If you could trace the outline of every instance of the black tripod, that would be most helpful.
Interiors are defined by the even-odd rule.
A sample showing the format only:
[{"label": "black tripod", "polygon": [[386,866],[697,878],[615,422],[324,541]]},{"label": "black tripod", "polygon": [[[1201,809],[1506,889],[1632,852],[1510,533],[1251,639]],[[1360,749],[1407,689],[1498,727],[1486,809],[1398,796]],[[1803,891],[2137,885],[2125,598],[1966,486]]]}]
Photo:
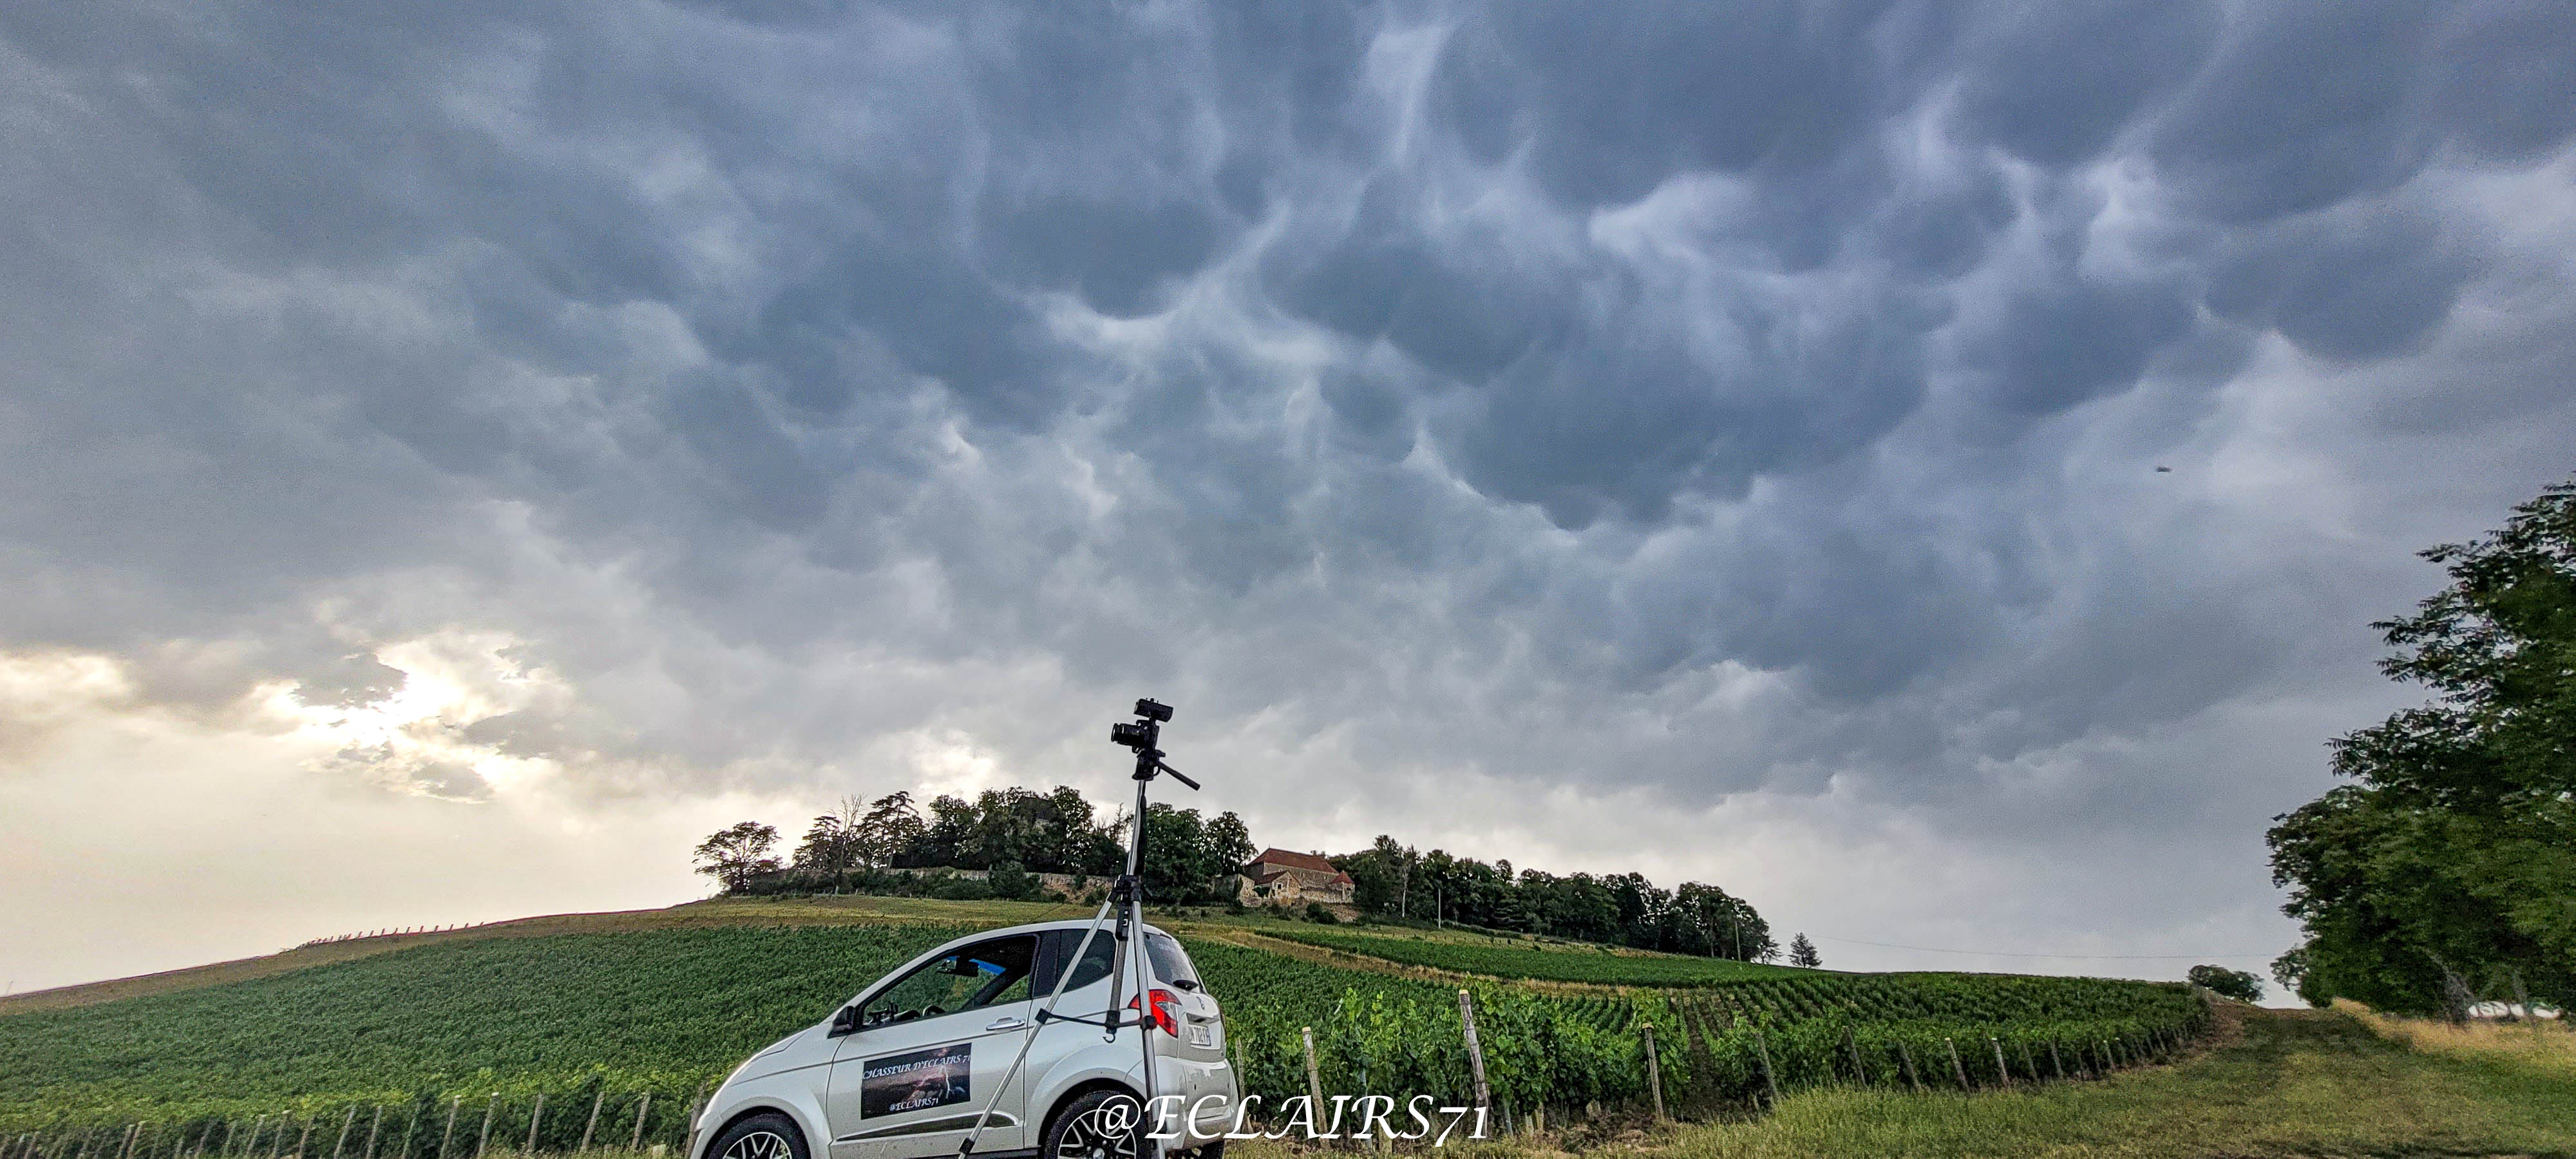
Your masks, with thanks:
[{"label": "black tripod", "polygon": [[[1158,747],[1160,726],[1172,720],[1173,708],[1151,699],[1139,699],[1133,707],[1137,720],[1112,725],[1111,741],[1134,750],[1136,801],[1125,872],[1115,880],[1081,941],[1064,960],[1048,998],[1035,1015],[1019,1051],[958,1150],[961,1157],[969,1155],[992,1116],[994,1104],[1017,1077],[1037,1036],[1050,1021],[1075,1022],[1102,1027],[1106,1043],[1125,1025],[1138,1026],[1142,1065],[1143,1101],[1136,1126],[1137,1159],[1156,1159],[1159,1147],[1153,1136],[1156,1124],[1145,1121],[1156,1104],[1157,1081],[1152,1034],[1156,1014],[1143,981],[1151,970],[1144,941],[1143,890],[1139,874],[1146,839],[1147,787],[1157,775],[1167,774],[1196,792],[1202,786],[1162,761],[1165,755]],[[1116,942],[1107,1007],[1098,1019],[1058,1014],[1054,1010],[1080,962],[1114,912],[1113,938]],[[1132,1023],[1124,1020],[1120,996],[1131,969],[1138,980],[1137,1015]]]}]

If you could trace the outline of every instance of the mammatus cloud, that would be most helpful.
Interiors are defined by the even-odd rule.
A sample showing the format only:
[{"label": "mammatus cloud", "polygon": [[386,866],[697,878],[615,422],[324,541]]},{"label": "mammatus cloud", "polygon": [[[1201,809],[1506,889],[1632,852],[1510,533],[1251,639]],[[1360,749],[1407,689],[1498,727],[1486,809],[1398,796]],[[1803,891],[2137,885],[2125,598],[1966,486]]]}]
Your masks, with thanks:
[{"label": "mammatus cloud", "polygon": [[[1158,7],[1118,10],[558,4],[338,16],[251,6],[34,8],[0,15],[0,367],[0,645],[13,665],[0,780],[21,801],[105,811],[153,775],[263,788],[282,811],[379,838],[306,855],[437,876],[439,824],[486,833],[489,856],[585,865],[557,878],[494,867],[443,894],[492,910],[685,893],[684,831],[746,809],[784,824],[845,791],[1116,780],[1099,722],[1139,693],[1181,705],[1175,736],[1265,841],[1340,848],[1380,831],[1527,863],[1720,880],[1811,932],[1892,943],[2117,953],[2268,951],[2287,941],[2261,870],[2260,828],[2325,782],[2319,741],[2405,699],[2376,680],[2367,625],[2430,588],[2412,548],[2472,533],[2570,466],[2576,20],[2555,4],[1926,4]],[[100,932],[155,919],[162,900],[65,908],[66,888],[248,858],[247,835],[122,857],[66,846],[7,898],[32,919]],[[225,894],[287,926],[363,909],[373,884],[307,905],[249,876]],[[63,941],[10,967],[54,980],[203,956],[105,957]],[[1824,943],[1835,965],[2030,964],[1911,957]],[[162,746],[80,766],[63,763],[139,728]]]}]

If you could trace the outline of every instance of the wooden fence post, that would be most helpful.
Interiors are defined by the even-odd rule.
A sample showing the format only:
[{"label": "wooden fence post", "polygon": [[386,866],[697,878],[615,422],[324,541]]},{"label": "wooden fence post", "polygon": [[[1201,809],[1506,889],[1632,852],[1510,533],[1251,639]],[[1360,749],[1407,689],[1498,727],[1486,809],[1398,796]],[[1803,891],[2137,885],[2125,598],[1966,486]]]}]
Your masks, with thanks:
[{"label": "wooden fence post", "polygon": [[487,1107],[478,1132],[478,1140],[474,1159],[481,1159],[487,1150],[491,1127],[501,1097],[496,1091],[487,1102]]},{"label": "wooden fence post", "polygon": [[1764,1033],[1757,1029],[1756,1034],[1757,1049],[1772,1106],[1776,1111],[1779,1101],[1779,1093],[1773,1068],[1767,1052],[1767,1043]]},{"label": "wooden fence post", "polygon": [[2059,1052],[2057,1044],[2052,1036],[2048,1046],[2053,1068],[2059,1081],[2066,1081],[2066,1075]]},{"label": "wooden fence post", "polygon": [[1909,1049],[1901,1038],[1896,1043],[1904,1073],[1913,1093],[1922,1094],[1924,1090]]},{"label": "wooden fence post", "polygon": [[1946,1051],[1954,1069],[1954,1075],[1963,1091],[1970,1089],[1969,1084],[1959,1057],[1955,1049],[1954,1041],[1950,1038],[1945,1036],[1944,1041]]},{"label": "wooden fence post", "polygon": [[442,1133],[438,1155],[440,1159],[446,1159],[448,1153],[456,1118],[461,1108],[461,1095],[452,1097],[451,1104]]},{"label": "wooden fence post", "polygon": [[647,1090],[641,1095],[631,1138],[629,1151],[640,1151],[645,1121],[651,1097],[651,1091]]},{"label": "wooden fence post", "polygon": [[1472,1074],[1476,1106],[1481,1110],[1489,1109],[1490,1097],[1486,1071],[1476,1024],[1470,991],[1463,988],[1458,991],[1458,996],[1465,1044]]},{"label": "wooden fence post", "polygon": [[247,1159],[256,1155],[256,1145],[265,1127],[267,1117],[264,1114],[255,1119],[253,1130],[246,1140],[243,1156]]},{"label": "wooden fence post", "polygon": [[355,1105],[351,1104],[347,1109],[343,1125],[338,1134],[330,1159],[340,1159],[348,1136],[354,1125]]},{"label": "wooden fence post", "polygon": [[532,1110],[525,1152],[531,1155],[535,1155],[537,1148],[539,1127],[541,1123],[544,1103],[544,1094],[540,1092],[536,1095]]},{"label": "wooden fence post", "polygon": [[130,1124],[125,1135],[120,1153],[120,1159],[130,1159],[136,1142],[139,1138],[143,1124],[139,1121]]},{"label": "wooden fence post", "polygon": [[1301,1027],[1303,1055],[1309,1086],[1311,1121],[1320,1126],[1323,1113],[1323,1097],[1320,1085],[1320,1074],[1311,1026]]},{"label": "wooden fence post", "polygon": [[376,1104],[373,1108],[370,1127],[365,1144],[363,1159],[375,1159],[375,1150],[382,1122],[383,1104]]},{"label": "wooden fence post", "polygon": [[2011,1086],[2013,1081],[1998,1040],[1994,1035],[1989,1035],[1989,1041],[1997,1065],[2001,1084],[2007,1087]]},{"label": "wooden fence post", "polygon": [[605,1092],[604,1085],[595,1094],[593,1106],[588,1117],[578,1150],[585,1152],[590,1150]]},{"label": "wooden fence post", "polygon": [[1869,1073],[1862,1056],[1858,1050],[1854,1034],[1848,1025],[1844,1027],[1843,1035],[1847,1051],[1853,1063],[1856,1075],[1861,1085],[1865,1086],[1872,1085]]},{"label": "wooden fence post", "polygon": [[419,1116],[420,1104],[416,1096],[410,1102],[404,1133],[396,1152],[396,1159],[410,1159],[410,1142],[416,1131]]},{"label": "wooden fence post", "polygon": [[294,1153],[295,1159],[304,1159],[314,1124],[312,1117],[307,1116],[303,1122]]},{"label": "wooden fence post", "polygon": [[1641,1026],[1647,1071],[1655,1118],[1658,1122],[1665,1121],[1667,1117],[1660,1081],[1660,1073],[1652,1022],[1642,1022]]}]

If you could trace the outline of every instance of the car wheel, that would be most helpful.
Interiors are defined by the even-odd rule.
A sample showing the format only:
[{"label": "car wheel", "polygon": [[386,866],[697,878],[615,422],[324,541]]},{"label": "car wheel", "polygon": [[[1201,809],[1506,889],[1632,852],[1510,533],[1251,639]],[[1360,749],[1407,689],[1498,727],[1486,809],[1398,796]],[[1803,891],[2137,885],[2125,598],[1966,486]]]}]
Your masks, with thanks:
[{"label": "car wheel", "polygon": [[705,1153],[708,1159],[810,1159],[807,1143],[795,1123],[785,1115],[774,1112],[765,1112],[747,1117],[734,1123],[710,1145]]},{"label": "car wheel", "polygon": [[1066,1106],[1048,1126],[1040,1159],[1137,1159],[1142,1107],[1134,1096],[1123,1090],[1102,1089],[1086,1093]]}]

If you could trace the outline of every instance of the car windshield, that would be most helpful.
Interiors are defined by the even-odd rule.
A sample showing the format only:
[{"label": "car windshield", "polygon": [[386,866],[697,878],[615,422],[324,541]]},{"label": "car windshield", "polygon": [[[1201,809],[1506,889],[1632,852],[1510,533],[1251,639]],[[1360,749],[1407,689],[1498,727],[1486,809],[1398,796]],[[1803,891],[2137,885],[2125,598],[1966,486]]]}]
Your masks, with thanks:
[{"label": "car windshield", "polygon": [[1037,942],[1033,936],[1021,935],[972,944],[923,964],[872,999],[863,1011],[862,1024],[871,1026],[944,1015],[1029,998],[1029,983]]}]

